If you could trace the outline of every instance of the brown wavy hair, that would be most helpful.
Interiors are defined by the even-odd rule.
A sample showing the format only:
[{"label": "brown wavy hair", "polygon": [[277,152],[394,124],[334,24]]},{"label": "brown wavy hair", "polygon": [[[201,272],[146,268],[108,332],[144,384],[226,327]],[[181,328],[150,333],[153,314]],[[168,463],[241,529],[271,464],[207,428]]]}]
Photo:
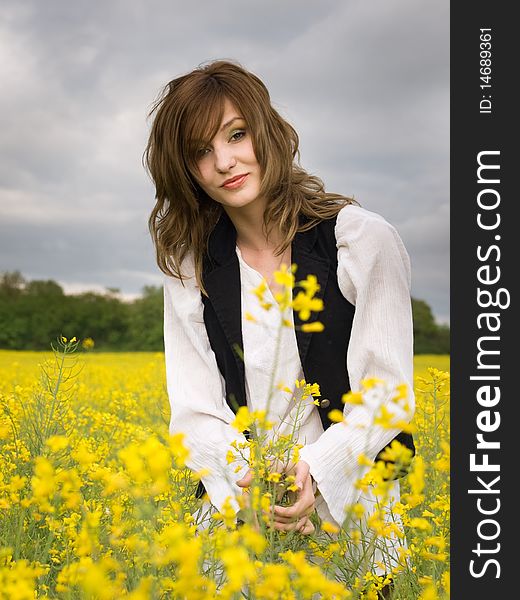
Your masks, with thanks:
[{"label": "brown wavy hair", "polygon": [[276,250],[276,254],[282,254],[291,242],[298,231],[306,231],[322,220],[334,217],[344,205],[355,202],[352,198],[325,192],[323,180],[306,172],[299,164],[299,138],[294,128],[279,115],[272,105],[267,88],[259,78],[235,62],[219,60],[201,66],[192,71],[169,82],[153,105],[148,117],[154,117],[143,159],[144,165],[156,187],[156,203],[147,222],[155,246],[157,263],[163,273],[183,280],[181,265],[187,253],[193,251],[196,281],[202,291],[206,294],[202,281],[202,264],[209,236],[223,210],[221,205],[208,197],[192,175],[197,172],[197,152],[202,141],[210,141],[217,132],[223,115],[224,102],[226,98],[236,107],[246,122],[252,137],[253,149],[261,170],[261,183],[260,194],[269,200],[264,216],[264,229],[266,233],[276,230],[283,241]]}]

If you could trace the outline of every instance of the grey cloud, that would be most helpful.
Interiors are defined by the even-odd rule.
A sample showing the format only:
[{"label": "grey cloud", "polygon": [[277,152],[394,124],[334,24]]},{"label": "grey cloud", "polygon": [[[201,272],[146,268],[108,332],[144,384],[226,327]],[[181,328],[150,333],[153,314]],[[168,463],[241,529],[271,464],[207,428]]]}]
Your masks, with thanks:
[{"label": "grey cloud", "polygon": [[430,303],[438,318],[449,319],[448,285],[449,103],[449,3],[396,0],[267,1],[175,2],[168,0],[116,0],[109,2],[51,0],[18,2],[5,0],[0,9],[0,70],[6,92],[0,98],[0,270],[19,268],[29,278],[55,278],[71,289],[83,285],[120,287],[125,294],[138,293],[144,284],[161,281],[145,223],[153,203],[153,188],[140,163],[149,127],[145,117],[157,93],[170,79],[212,58],[236,58],[266,81],[276,107],[300,132],[303,166],[323,178],[329,190],[355,196],[366,208],[379,212],[398,227],[413,260],[414,294]]}]

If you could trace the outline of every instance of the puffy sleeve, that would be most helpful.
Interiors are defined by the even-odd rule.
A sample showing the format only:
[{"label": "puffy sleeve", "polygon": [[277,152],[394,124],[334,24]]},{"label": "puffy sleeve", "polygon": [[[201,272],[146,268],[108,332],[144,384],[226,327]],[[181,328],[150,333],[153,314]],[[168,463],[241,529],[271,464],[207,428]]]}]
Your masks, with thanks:
[{"label": "puffy sleeve", "polygon": [[[384,380],[391,388],[404,382],[407,386],[408,413],[399,415],[408,420],[412,417],[415,406],[413,391],[413,334],[410,289],[411,270],[408,254],[396,230],[383,217],[356,206],[348,205],[338,213],[335,231],[338,251],[338,283],[343,296],[356,307],[349,343],[346,364],[352,391],[359,391],[361,380],[372,378]],[[310,471],[334,520],[341,525],[345,517],[345,507],[356,503],[359,496],[355,483],[368,469],[358,465],[358,456],[363,453],[371,460],[397,435],[398,429],[389,429],[373,424],[374,412],[380,405],[371,407],[369,403],[362,405],[344,404],[344,422],[330,425],[315,442],[308,444],[301,449],[300,458],[310,464]],[[387,391],[382,403],[387,406],[394,394]],[[395,414],[395,402],[391,409]]]},{"label": "puffy sleeve", "polygon": [[[164,276],[164,339],[167,388],[171,409],[170,434],[184,432],[185,443],[191,454],[186,464],[194,471],[208,469],[209,473],[201,478],[212,504],[220,510],[225,499],[230,495],[233,508],[239,510],[235,497],[242,490],[235,484],[247,471],[247,461],[227,464],[226,456],[232,442],[242,443],[246,439],[230,425],[236,416],[225,401],[225,386],[209,342],[203,318],[203,307],[199,289],[193,277],[184,280],[184,284],[176,278]],[[241,470],[235,472],[239,465]]]}]

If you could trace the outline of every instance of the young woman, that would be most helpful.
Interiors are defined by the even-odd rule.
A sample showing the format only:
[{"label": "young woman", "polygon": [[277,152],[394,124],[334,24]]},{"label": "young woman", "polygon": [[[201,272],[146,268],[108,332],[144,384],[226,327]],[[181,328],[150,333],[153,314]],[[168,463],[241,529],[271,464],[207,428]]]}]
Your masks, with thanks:
[{"label": "young woman", "polygon": [[[230,424],[235,418],[233,400],[254,410],[264,408],[269,395],[278,318],[274,310],[259,313],[252,290],[265,280],[267,297],[272,299],[278,288],[272,274],[283,265],[297,264],[296,280],[316,274],[325,309],[318,317],[325,326],[323,333],[303,333],[298,313],[292,315],[296,328],[284,328],[274,381],[292,385],[302,379],[321,386],[321,406],[306,405],[299,431],[300,461],[291,467],[301,490],[293,507],[276,507],[276,529],[313,532],[310,516],[315,509],[322,519],[342,524],[346,506],[359,502],[370,510],[376,501],[369,491],[362,494],[354,485],[359,476],[358,455],[363,452],[372,460],[399,432],[375,426],[366,434],[373,415],[363,406],[342,405],[341,398],[349,389],[356,391],[365,378],[380,378],[389,385],[408,384],[408,403],[413,410],[412,375],[413,354],[409,259],[398,233],[385,219],[343,196],[325,192],[322,181],[299,166],[298,133],[273,109],[268,91],[258,77],[231,61],[214,61],[170,82],[152,109],[153,122],[144,160],[156,187],[156,203],[149,221],[160,269],[164,272],[165,352],[168,391],[171,404],[170,432],[183,431],[191,454],[189,465],[193,470],[210,470],[201,480],[214,508],[220,509],[227,497],[239,495],[252,479],[247,464],[227,464],[226,455],[231,443],[246,441]],[[291,432],[293,414],[286,415],[287,392],[274,390],[269,418],[277,422],[279,434]],[[335,407],[345,412],[346,422],[331,425],[327,414]],[[392,497],[399,499],[398,478],[393,482]],[[251,313],[265,324],[261,327],[250,318]],[[409,435],[398,438],[411,446]]]}]

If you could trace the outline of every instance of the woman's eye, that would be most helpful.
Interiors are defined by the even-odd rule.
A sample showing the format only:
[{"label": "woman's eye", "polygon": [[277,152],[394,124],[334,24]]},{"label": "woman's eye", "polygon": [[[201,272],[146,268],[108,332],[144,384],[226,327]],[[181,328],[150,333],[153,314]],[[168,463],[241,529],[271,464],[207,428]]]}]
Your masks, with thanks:
[{"label": "woman's eye", "polygon": [[237,141],[243,138],[246,134],[245,130],[238,130],[234,132],[233,132],[230,138],[231,141]]},{"label": "woman's eye", "polygon": [[198,159],[202,158],[207,155],[210,151],[210,149],[206,147],[205,148],[201,148],[198,150],[197,151],[197,157]]}]

